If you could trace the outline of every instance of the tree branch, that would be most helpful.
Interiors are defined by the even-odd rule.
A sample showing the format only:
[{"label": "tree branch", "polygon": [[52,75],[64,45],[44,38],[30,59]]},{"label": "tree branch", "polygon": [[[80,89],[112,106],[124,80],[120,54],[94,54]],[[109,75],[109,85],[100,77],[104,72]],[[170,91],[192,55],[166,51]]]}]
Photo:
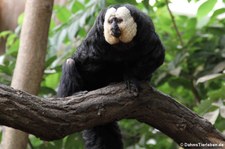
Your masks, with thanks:
[{"label": "tree branch", "polygon": [[[181,46],[184,50],[184,52],[187,52],[187,48],[186,50],[185,45],[183,39],[179,30],[176,23],[175,18],[169,6],[169,1],[167,0],[165,0],[167,9],[171,18],[172,23],[176,33]],[[201,99],[200,95],[199,95],[198,91],[193,83],[193,78],[191,78],[192,84],[192,92],[195,97],[196,102],[199,103],[200,103]]]},{"label": "tree branch", "polygon": [[78,131],[109,122],[126,118],[136,119],[142,122],[144,122],[158,129],[172,138],[178,143],[220,143],[225,145],[225,137],[212,126],[208,121],[197,115],[170,97],[158,91],[150,86],[146,83],[141,83],[142,90],[137,97],[136,95],[128,92],[124,83],[111,85],[91,92],[83,92],[75,96],[63,98],[50,98],[46,99],[34,96],[24,92],[2,85],[0,85],[0,124],[12,127],[35,135],[45,140],[53,140],[62,138],[65,136]]},{"label": "tree branch", "polygon": [[171,18],[174,28],[178,37],[178,39],[183,49],[184,45],[184,43],[182,37],[181,38],[181,33],[180,33],[176,23],[175,18],[172,12],[169,7],[169,3],[168,0],[166,0],[166,6]]}]

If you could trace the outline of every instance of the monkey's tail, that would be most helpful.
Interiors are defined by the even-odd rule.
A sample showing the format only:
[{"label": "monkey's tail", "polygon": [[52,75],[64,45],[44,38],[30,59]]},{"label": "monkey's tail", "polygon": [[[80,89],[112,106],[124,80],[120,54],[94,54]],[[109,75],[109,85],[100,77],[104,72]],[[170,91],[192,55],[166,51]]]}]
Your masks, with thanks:
[{"label": "monkey's tail", "polygon": [[110,123],[98,126],[95,127],[87,130],[85,130],[82,132],[84,140],[85,140],[85,148],[88,149],[123,149],[122,137],[117,122],[114,122]]}]

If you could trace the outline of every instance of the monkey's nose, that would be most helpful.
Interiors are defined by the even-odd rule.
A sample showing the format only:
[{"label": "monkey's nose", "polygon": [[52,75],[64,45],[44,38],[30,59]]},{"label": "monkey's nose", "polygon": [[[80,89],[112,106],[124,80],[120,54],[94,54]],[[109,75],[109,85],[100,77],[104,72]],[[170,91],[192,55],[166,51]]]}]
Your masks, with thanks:
[{"label": "monkey's nose", "polygon": [[119,38],[121,34],[121,32],[118,28],[118,30],[112,29],[111,32],[112,30],[112,35],[117,38]]},{"label": "monkey's nose", "polygon": [[112,35],[117,38],[120,37],[121,33],[120,29],[117,24],[113,24],[112,28],[111,29]]}]

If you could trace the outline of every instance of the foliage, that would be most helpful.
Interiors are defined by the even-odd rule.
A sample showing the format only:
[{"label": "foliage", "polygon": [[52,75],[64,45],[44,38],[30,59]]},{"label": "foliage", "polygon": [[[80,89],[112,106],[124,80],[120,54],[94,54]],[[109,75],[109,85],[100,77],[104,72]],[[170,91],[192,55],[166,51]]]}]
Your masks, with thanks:
[{"label": "foliage", "polygon": [[[120,0],[110,0],[106,1],[102,0],[69,0],[64,6],[55,5],[49,33],[49,38],[48,53],[46,59],[46,68],[41,85],[40,96],[51,96],[55,95],[61,74],[61,66],[65,59],[73,54],[91,27],[99,11],[106,6],[117,3],[132,3],[151,17],[155,25],[156,30],[164,44],[166,49],[166,57],[164,65],[155,73],[151,82],[155,86],[162,91],[174,97],[179,101],[202,116],[208,118],[221,131],[225,131],[225,80],[225,20],[221,18],[221,14],[225,13],[225,8],[215,8],[217,0],[204,1],[199,7],[196,16],[181,15],[169,12],[167,0],[159,0],[155,3],[151,5],[145,0],[140,3],[136,3],[136,1]],[[167,149],[179,148],[172,140],[157,130],[146,125],[133,120],[122,120],[120,124],[124,138],[125,145],[127,149],[144,149],[153,148],[158,149],[162,148]],[[20,25],[15,32],[4,31],[0,33],[0,37],[7,37],[7,51],[4,55],[0,57],[0,82],[9,85],[15,64],[19,41]],[[81,148],[83,148],[83,143],[80,134],[76,133],[63,139],[51,142],[45,142],[38,139],[30,135],[30,141],[33,149],[62,149]],[[196,0],[183,0],[190,2],[196,2]],[[19,18],[19,23],[21,24],[23,16]]]}]

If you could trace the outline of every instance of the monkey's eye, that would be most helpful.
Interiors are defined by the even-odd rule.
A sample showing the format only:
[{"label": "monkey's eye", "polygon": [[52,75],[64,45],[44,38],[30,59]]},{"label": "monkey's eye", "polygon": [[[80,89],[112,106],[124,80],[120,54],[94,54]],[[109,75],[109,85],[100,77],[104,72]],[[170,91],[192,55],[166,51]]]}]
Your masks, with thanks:
[{"label": "monkey's eye", "polygon": [[119,23],[120,23],[124,20],[122,18],[118,18],[117,21]]},{"label": "monkey's eye", "polygon": [[114,19],[109,19],[108,22],[110,24],[112,24],[113,20]]}]

